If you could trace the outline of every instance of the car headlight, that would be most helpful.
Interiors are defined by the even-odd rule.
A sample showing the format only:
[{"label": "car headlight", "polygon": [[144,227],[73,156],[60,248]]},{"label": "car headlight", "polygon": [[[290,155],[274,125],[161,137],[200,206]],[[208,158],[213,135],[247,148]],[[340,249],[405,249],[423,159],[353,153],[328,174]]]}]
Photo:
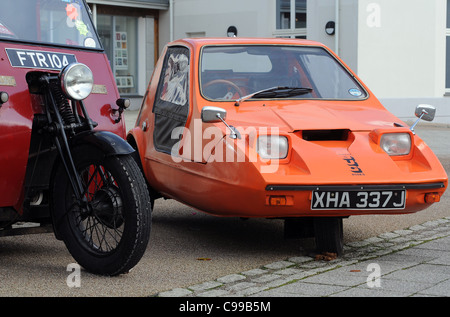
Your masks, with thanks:
[{"label": "car headlight", "polygon": [[257,152],[261,158],[266,159],[283,159],[287,157],[288,151],[288,139],[284,136],[279,136],[266,135],[262,136],[259,136],[257,142]]},{"label": "car headlight", "polygon": [[391,156],[408,155],[411,150],[411,137],[409,133],[386,133],[381,136],[380,142],[380,146],[387,154]]},{"label": "car headlight", "polygon": [[92,71],[85,65],[80,63],[74,63],[65,67],[62,71],[60,76],[62,88],[64,93],[70,98],[76,100],[82,100],[88,97],[92,90],[94,82]]}]

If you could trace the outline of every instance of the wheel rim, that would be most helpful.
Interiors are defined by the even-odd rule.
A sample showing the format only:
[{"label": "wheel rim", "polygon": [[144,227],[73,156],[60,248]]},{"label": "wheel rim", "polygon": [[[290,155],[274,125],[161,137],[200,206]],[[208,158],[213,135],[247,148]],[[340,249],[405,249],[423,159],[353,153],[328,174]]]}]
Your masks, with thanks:
[{"label": "wheel rim", "polygon": [[71,218],[79,240],[83,246],[90,251],[101,255],[105,255],[114,251],[119,245],[123,235],[125,224],[123,214],[123,208],[122,199],[119,186],[113,176],[104,166],[98,165],[90,165],[82,170],[79,174],[83,187],[83,201],[73,204],[71,209]]}]

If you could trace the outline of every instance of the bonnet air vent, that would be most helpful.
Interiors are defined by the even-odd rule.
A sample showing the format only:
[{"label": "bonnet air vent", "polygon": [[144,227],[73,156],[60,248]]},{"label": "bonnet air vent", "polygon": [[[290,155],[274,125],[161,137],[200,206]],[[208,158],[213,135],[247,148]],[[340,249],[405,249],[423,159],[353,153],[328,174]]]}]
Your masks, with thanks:
[{"label": "bonnet air vent", "polygon": [[347,140],[350,130],[346,129],[336,129],[332,130],[306,130],[302,131],[302,136],[304,140],[311,141],[343,141]]}]

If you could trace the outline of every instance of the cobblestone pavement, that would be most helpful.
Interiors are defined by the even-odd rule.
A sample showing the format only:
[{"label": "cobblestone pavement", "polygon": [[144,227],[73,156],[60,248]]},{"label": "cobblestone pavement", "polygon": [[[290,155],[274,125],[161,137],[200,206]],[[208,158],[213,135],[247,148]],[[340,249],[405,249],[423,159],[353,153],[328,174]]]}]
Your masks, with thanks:
[{"label": "cobblestone pavement", "polygon": [[343,256],[329,261],[317,260],[309,255],[290,258],[247,271],[229,275],[199,284],[158,293],[153,296],[160,297],[292,297],[315,296],[364,297],[450,296],[450,217],[431,221],[405,229],[386,233],[361,241],[345,244]]}]

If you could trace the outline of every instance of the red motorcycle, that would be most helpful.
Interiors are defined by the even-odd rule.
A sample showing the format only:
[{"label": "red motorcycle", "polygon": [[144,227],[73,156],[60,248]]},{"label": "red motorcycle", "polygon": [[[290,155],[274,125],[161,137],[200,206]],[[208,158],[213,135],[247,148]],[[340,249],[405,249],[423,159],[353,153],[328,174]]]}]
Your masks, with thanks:
[{"label": "red motorcycle", "polygon": [[[83,0],[0,0],[0,236],[38,232],[50,226],[57,239],[63,240],[74,259],[88,271],[104,275],[117,275],[128,271],[139,262],[148,244],[151,224],[151,205],[146,183],[139,167],[133,157],[134,149],[124,140],[126,131],[122,115],[130,100],[120,98],[108,60],[91,20],[88,7]],[[23,226],[23,222],[37,224],[37,227]]]}]

